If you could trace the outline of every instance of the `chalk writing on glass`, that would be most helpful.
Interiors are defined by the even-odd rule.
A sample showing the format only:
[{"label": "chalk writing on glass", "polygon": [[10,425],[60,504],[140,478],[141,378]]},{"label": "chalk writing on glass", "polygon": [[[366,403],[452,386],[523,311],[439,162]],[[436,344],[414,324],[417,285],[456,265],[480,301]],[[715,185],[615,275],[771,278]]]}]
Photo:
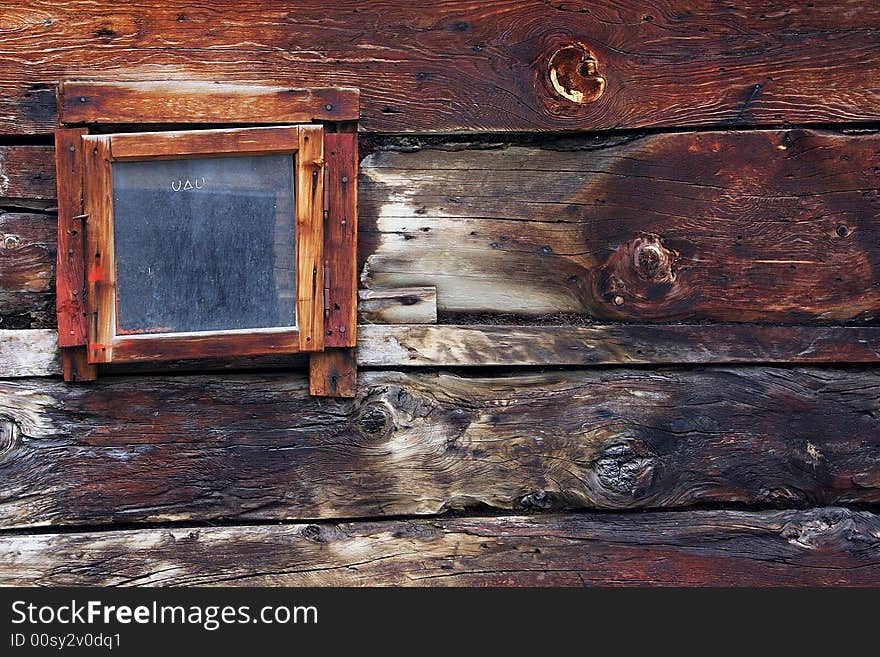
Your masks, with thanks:
[{"label": "chalk writing on glass", "polygon": [[197,189],[203,189],[205,185],[205,177],[201,177],[193,180],[187,179],[180,179],[171,182],[171,189],[176,192]]}]

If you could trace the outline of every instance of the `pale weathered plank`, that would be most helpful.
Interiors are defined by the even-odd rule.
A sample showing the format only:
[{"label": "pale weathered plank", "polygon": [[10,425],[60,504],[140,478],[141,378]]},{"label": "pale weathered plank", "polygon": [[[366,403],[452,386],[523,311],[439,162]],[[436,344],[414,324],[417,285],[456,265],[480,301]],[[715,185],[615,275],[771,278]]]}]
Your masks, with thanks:
[{"label": "pale weathered plank", "polygon": [[627,585],[682,586],[880,586],[880,552],[877,548],[880,518],[872,513],[831,507],[804,511],[695,511],[675,513],[521,516],[350,523],[212,527],[182,527],[119,531],[0,536],[0,585],[31,586],[509,586],[616,586]]},{"label": "pale weathered plank", "polygon": [[432,287],[413,287],[407,288],[365,289],[359,290],[358,303],[358,317],[360,322],[366,324],[435,324],[437,320],[437,306],[436,289]]},{"label": "pale weathered plank", "polygon": [[[53,82],[74,77],[129,80],[255,82],[285,86],[349,86],[361,89],[362,125],[368,131],[562,130],[708,124],[742,125],[877,120],[880,92],[867,72],[880,67],[877,31],[880,6],[860,0],[792,4],[791,0],[765,0],[758,11],[749,6],[703,0],[599,0],[586,4],[564,0],[499,0],[489,3],[452,0],[426,5],[403,0],[342,3],[326,0],[251,0],[188,6],[167,3],[70,0],[60,2],[4,2],[0,61],[0,133],[38,133],[52,130],[58,117]],[[606,84],[604,94],[594,103],[577,104],[564,97],[592,89],[594,77],[582,78],[578,52],[585,60],[587,50]],[[567,69],[554,85],[550,73],[560,74],[560,55]]]},{"label": "pale weathered plank", "polygon": [[57,344],[57,334],[54,330],[32,329],[30,330],[0,330],[0,378],[47,376],[58,375],[61,371],[61,365],[60,356]]},{"label": "pale weathered plank", "polygon": [[367,367],[430,366],[516,366],[630,364],[663,364],[777,362],[880,362],[880,327],[802,326],[775,326],[740,324],[702,325],[493,326],[419,325],[365,325],[360,328],[358,363]]},{"label": "pale weathered plank", "polygon": [[650,508],[712,503],[812,505],[880,503],[880,372],[874,369],[797,369],[762,367],[710,368],[695,370],[572,370],[518,376],[466,377],[440,373],[361,372],[357,400],[329,400],[309,397],[307,376],[301,373],[99,378],[97,382],[73,385],[46,378],[0,382],[0,418],[8,427],[0,454],[0,523],[1,527],[230,518],[267,520],[363,517],[439,513],[452,508]]},{"label": "pale weathered plank", "polygon": [[412,152],[378,151],[363,160],[361,171],[360,248],[364,284],[380,287],[436,286],[441,321],[454,322],[456,314],[539,316],[563,313],[634,322],[693,319],[723,321],[798,322],[872,321],[880,311],[880,199],[878,195],[880,135],[793,130],[760,132],[658,134],[632,137],[571,139],[530,146],[449,143]]}]

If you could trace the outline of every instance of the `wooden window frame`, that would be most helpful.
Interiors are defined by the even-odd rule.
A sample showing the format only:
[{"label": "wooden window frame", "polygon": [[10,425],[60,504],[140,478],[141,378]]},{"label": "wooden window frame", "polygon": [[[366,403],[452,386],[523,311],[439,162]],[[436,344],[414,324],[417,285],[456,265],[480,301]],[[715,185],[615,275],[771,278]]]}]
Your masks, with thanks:
[{"label": "wooden window frame", "polygon": [[[166,132],[123,133],[81,136],[84,155],[83,188],[84,212],[87,220],[85,252],[87,337],[87,355],[89,364],[177,360],[233,356],[247,356],[320,351],[324,348],[323,255],[324,192],[323,187],[323,128],[319,125],[283,126]],[[273,154],[290,154],[294,159],[294,182],[296,270],[296,326],[271,328],[158,334],[117,334],[116,307],[116,275],[113,220],[112,167],[113,161],[140,161]]]}]

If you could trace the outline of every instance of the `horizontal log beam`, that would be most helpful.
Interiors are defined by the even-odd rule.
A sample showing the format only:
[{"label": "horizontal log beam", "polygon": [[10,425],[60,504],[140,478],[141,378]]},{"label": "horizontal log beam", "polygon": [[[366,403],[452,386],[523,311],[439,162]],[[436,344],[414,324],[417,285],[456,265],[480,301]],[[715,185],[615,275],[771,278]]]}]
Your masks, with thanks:
[{"label": "horizontal log beam", "polygon": [[821,586],[880,586],[880,553],[874,548],[880,528],[880,516],[836,507],[800,511],[753,512],[731,511],[702,511],[638,514],[592,514],[387,521],[358,523],[175,528],[53,534],[0,536],[0,585],[11,586],[488,586]]},{"label": "horizontal log beam", "polygon": [[24,199],[31,200],[54,200],[56,196],[55,181],[54,148],[50,146],[0,146],[0,207],[15,205]]},{"label": "horizontal log beam", "polygon": [[361,167],[359,244],[364,284],[377,287],[435,286],[442,323],[455,323],[457,314],[506,315],[510,318],[550,316],[550,323],[560,323],[559,314],[632,322],[694,320],[791,323],[871,321],[880,315],[880,200],[877,189],[880,134],[848,135],[828,132],[794,130],[732,133],[687,133],[609,138],[576,138],[530,146],[449,143],[412,152],[378,151],[367,157]]},{"label": "horizontal log beam", "polygon": [[305,373],[100,378],[97,382],[73,386],[50,378],[0,381],[0,527],[237,518],[267,520],[434,514],[450,509],[657,508],[716,503],[815,505],[880,503],[880,373],[874,369],[799,369],[762,367],[708,368],[697,370],[570,370],[517,376],[465,377],[442,373],[361,372],[356,400],[310,399]]},{"label": "horizontal log beam", "polygon": [[[774,326],[738,324],[700,325],[504,326],[364,324],[358,328],[357,364],[363,367],[560,366],[650,364],[656,365],[746,363],[857,363],[880,362],[880,327],[838,326]],[[22,377],[59,375],[60,371],[56,332],[50,328],[18,331],[0,331],[0,379]],[[299,363],[289,356],[216,359],[202,361],[146,364],[133,370],[113,366],[107,372],[160,372],[167,369],[243,369],[286,368]]]},{"label": "horizontal log beam", "polygon": [[297,0],[282,3],[248,0],[205,7],[72,0],[63,3],[19,2],[4,7],[4,39],[0,54],[0,133],[45,133],[55,128],[58,111],[53,83],[73,77],[127,80],[259,82],[284,86],[348,86],[362,89],[362,127],[369,131],[586,130],[650,126],[741,125],[878,120],[880,92],[863,72],[880,68],[876,27],[880,22],[880,7],[860,0],[836,0],[793,7],[790,0],[766,0],[760,12],[709,0],[641,0],[624,4],[611,0],[591,2],[588,9],[568,1],[509,0],[478,4],[457,0],[425,6],[404,1],[347,3]]},{"label": "horizontal log beam", "polygon": [[432,366],[528,366],[634,364],[875,362],[880,361],[880,327],[773,326],[738,324],[710,325],[653,325],[543,326],[367,325],[359,329],[358,364],[367,367]]}]

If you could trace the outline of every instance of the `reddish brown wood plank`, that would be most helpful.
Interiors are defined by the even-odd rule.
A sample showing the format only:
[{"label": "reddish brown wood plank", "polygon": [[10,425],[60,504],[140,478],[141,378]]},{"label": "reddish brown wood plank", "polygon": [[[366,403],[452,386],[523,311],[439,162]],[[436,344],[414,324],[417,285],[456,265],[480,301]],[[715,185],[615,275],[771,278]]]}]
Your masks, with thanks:
[{"label": "reddish brown wood plank", "polygon": [[546,323],[581,321],[580,316],[629,322],[695,320],[803,323],[810,322],[874,321],[880,313],[880,135],[801,130],[717,132],[570,138],[529,145],[492,144],[488,141],[449,143],[398,152],[381,149],[364,159],[361,168],[359,247],[365,284],[379,287],[436,286],[441,321],[486,323],[501,314],[500,323],[516,324],[530,317]]},{"label": "reddish brown wood plank", "polygon": [[326,133],[324,151],[325,161],[325,218],[324,257],[326,270],[325,279],[325,326],[324,345],[330,347],[354,347],[357,343],[357,214],[357,182],[358,150],[357,135],[350,133]]},{"label": "reddish brown wood plank", "polygon": [[85,289],[84,269],[85,251],[85,233],[86,219],[83,213],[82,185],[83,181],[83,153],[82,136],[88,133],[83,129],[58,130],[55,135],[55,145],[57,180],[58,213],[56,277],[56,308],[58,327],[58,342],[60,347],[72,347],[86,345],[87,339],[84,297]]},{"label": "reddish brown wood plank", "polygon": [[[342,86],[361,88],[362,128],[369,131],[570,130],[680,125],[742,125],[879,120],[880,92],[866,72],[880,68],[877,27],[880,22],[880,5],[862,0],[832,0],[814,3],[769,0],[756,7],[710,0],[602,0],[586,3],[563,0],[500,0],[489,3],[449,0],[427,6],[406,1],[342,3],[325,0],[247,0],[203,6],[181,6],[169,3],[68,0],[64,2],[4,2],[4,38],[0,53],[0,133],[51,132],[58,118],[53,83],[65,79],[256,82],[287,87]],[[557,91],[592,93],[596,77],[579,78],[584,49],[589,50],[598,74],[606,81],[604,93],[594,103],[576,104]],[[552,65],[556,67],[557,85],[551,82]]]},{"label": "reddish brown wood plank", "polygon": [[322,586],[760,586],[880,586],[880,556],[875,548],[880,520],[874,513],[837,508],[823,508],[800,511],[753,512],[724,510],[630,514],[592,514],[459,518],[328,524],[210,527],[180,527],[119,531],[0,536],[0,551],[9,557],[0,562],[0,584],[8,586]]},{"label": "reddish brown wood plank", "polygon": [[300,129],[295,127],[282,127],[246,128],[221,130],[196,130],[138,133],[128,133],[114,134],[111,139],[112,160],[178,158],[196,155],[235,154],[262,154],[280,151],[295,152],[299,147],[299,135]]},{"label": "reddish brown wood plank", "polygon": [[296,227],[297,321],[301,351],[320,351],[324,344],[324,278],[323,273],[324,223],[323,210],[324,168],[323,129],[319,126],[300,126],[299,130],[299,149],[297,155],[296,178]]},{"label": "reddish brown wood plank", "polygon": [[0,527],[229,518],[256,520],[342,518],[439,513],[451,509],[653,508],[726,503],[794,506],[880,503],[880,371],[873,368],[740,368],[571,370],[514,376],[459,376],[446,373],[360,372],[358,398],[341,400],[310,397],[307,377],[300,373],[104,377],[85,387],[44,378],[0,382],[0,421],[11,425],[0,459]]},{"label": "reddish brown wood plank", "polygon": [[169,124],[200,123],[233,124],[286,123],[307,123],[318,120],[329,121],[358,120],[358,90],[353,88],[319,88],[301,89],[258,85],[182,82],[132,82],[116,83],[77,81],[67,81],[60,84],[61,123]]}]

